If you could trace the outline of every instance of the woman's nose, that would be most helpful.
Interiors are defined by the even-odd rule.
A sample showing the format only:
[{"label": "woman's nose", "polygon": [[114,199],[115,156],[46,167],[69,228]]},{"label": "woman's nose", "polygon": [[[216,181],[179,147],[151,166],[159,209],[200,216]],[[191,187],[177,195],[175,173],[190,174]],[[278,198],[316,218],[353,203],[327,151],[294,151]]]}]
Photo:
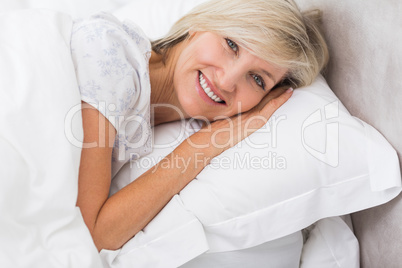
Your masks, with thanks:
[{"label": "woman's nose", "polygon": [[232,92],[236,90],[237,85],[239,82],[242,76],[242,68],[239,66],[229,65],[221,69],[217,70],[217,83],[220,90],[228,92]]}]

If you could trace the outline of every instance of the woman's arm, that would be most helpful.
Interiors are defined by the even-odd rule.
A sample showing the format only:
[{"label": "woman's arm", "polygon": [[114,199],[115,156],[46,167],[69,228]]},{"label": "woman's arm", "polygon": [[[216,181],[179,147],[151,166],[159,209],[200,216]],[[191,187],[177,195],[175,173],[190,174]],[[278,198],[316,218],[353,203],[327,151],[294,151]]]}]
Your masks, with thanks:
[{"label": "woman's arm", "polygon": [[[92,235],[96,225],[99,212],[106,201],[108,197],[111,180],[111,158],[114,140],[116,131],[109,121],[96,109],[87,103],[82,102],[82,116],[84,137],[79,170],[78,192],[77,205],[80,209],[86,224]],[[112,142],[107,143],[109,140]]]},{"label": "woman's arm", "polygon": [[[138,232],[163,208],[165,204],[187,184],[205,167],[204,163],[195,163],[195,158],[200,159],[201,155],[209,156],[217,154],[212,148],[198,149],[192,148],[188,142],[184,142],[176,148],[173,152],[163,159],[156,169],[152,169],[108,199],[111,179],[111,159],[112,147],[106,143],[102,146],[98,146],[104,141],[109,140],[113,141],[115,134],[114,128],[99,111],[93,108],[87,108],[82,110],[85,144],[93,144],[94,148],[86,148],[82,149],[79,177],[79,188],[77,204],[80,208],[85,222],[89,229],[98,250],[104,249],[116,249],[120,247]],[[187,169],[183,170],[175,165],[175,157],[180,157],[190,162]],[[109,132],[110,128],[114,131]]]},{"label": "woman's arm", "polygon": [[[283,90],[277,90],[266,99],[266,101],[241,117],[236,116],[230,120],[221,120],[213,123],[202,131],[196,133],[182,143],[159,163],[156,168],[150,169],[136,180],[125,187],[108,199],[111,177],[111,147],[107,146],[105,148],[97,147],[89,149],[83,149],[81,162],[79,184],[79,194],[77,204],[81,209],[85,221],[91,233],[98,250],[104,249],[115,249],[119,248],[138,232],[168,203],[170,199],[188,184],[209,162],[213,158],[242,140],[252,132],[246,133],[237,131],[244,130],[245,123],[253,116],[262,116],[252,124],[254,131],[263,126],[275,110],[280,107],[292,94],[283,94],[277,97]],[[84,142],[98,142],[103,138],[107,140],[114,137],[114,133],[110,134],[108,130],[113,127],[96,109],[83,109]],[[209,146],[200,148],[193,144],[211,144],[212,136],[217,144],[227,144],[223,146]],[[176,166],[178,157],[189,163],[186,169]],[[230,128],[236,131],[231,133],[224,132],[214,135],[216,129]],[[103,131],[99,127],[99,120],[106,120],[107,126]],[[266,105],[267,100],[277,96]]]},{"label": "woman's arm", "polygon": [[[82,112],[84,135],[84,144],[90,148],[82,148],[79,176],[79,187],[77,205],[81,210],[85,222],[90,231],[96,246],[100,250],[104,248],[109,249],[116,249],[120,247],[144,227],[163,207],[167,202],[187,184],[204,168],[204,164],[195,165],[195,158],[196,154],[212,155],[216,154],[208,148],[199,150],[190,147],[189,142],[184,142],[170,154],[162,160],[157,169],[152,169],[108,199],[111,180],[111,160],[115,131],[111,124],[98,110],[83,102]],[[180,157],[184,159],[191,159],[188,169],[184,170],[175,166],[175,157]]]}]

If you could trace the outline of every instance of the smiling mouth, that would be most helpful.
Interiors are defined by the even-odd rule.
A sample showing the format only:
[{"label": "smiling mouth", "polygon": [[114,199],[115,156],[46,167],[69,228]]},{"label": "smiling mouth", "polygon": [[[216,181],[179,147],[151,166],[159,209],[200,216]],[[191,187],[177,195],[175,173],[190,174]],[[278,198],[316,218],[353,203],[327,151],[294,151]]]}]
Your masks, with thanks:
[{"label": "smiling mouth", "polygon": [[199,72],[199,82],[206,95],[213,101],[217,103],[226,104],[224,103],[226,102],[221,99],[211,90],[201,72],[200,70]]}]

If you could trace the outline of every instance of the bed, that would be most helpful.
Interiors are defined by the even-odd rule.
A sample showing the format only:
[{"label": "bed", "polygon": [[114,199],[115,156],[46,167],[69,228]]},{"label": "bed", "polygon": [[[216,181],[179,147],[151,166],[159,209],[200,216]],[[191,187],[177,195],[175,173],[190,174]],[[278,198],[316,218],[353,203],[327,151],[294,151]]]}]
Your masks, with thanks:
[{"label": "bed", "polygon": [[[75,204],[82,130],[79,109],[80,98],[69,53],[69,38],[72,19],[87,16],[99,11],[109,11],[122,20],[128,18],[141,26],[151,39],[161,36],[176,19],[202,0],[140,1],[2,1],[0,22],[2,31],[0,35],[1,52],[0,107],[0,156],[1,162],[0,179],[0,267],[202,267],[332,267],[396,267],[402,260],[398,253],[402,241],[400,156],[402,145],[398,134],[402,133],[402,113],[397,101],[402,99],[400,72],[402,64],[402,52],[399,45],[402,41],[401,20],[398,16],[402,4],[397,1],[343,3],[335,1],[297,1],[302,9],[317,7],[324,12],[323,27],[330,48],[331,60],[325,75],[318,77],[312,86],[296,90],[292,100],[279,110],[266,128],[218,158],[178,195],[173,198],[151,223],[119,250],[97,252]],[[186,121],[155,127],[154,150],[149,156],[131,161],[112,182],[111,195],[151,167],[183,139],[200,128],[199,121]],[[280,137],[288,137],[286,147]],[[263,146],[268,141],[268,148]]]}]

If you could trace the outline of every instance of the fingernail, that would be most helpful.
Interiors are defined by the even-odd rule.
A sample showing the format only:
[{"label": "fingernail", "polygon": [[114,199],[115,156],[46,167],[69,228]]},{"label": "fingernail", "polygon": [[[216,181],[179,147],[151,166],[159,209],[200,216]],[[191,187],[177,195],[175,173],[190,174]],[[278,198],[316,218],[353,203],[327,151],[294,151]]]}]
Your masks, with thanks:
[{"label": "fingernail", "polygon": [[286,93],[290,93],[293,92],[293,88],[291,87],[288,89],[287,89]]}]

